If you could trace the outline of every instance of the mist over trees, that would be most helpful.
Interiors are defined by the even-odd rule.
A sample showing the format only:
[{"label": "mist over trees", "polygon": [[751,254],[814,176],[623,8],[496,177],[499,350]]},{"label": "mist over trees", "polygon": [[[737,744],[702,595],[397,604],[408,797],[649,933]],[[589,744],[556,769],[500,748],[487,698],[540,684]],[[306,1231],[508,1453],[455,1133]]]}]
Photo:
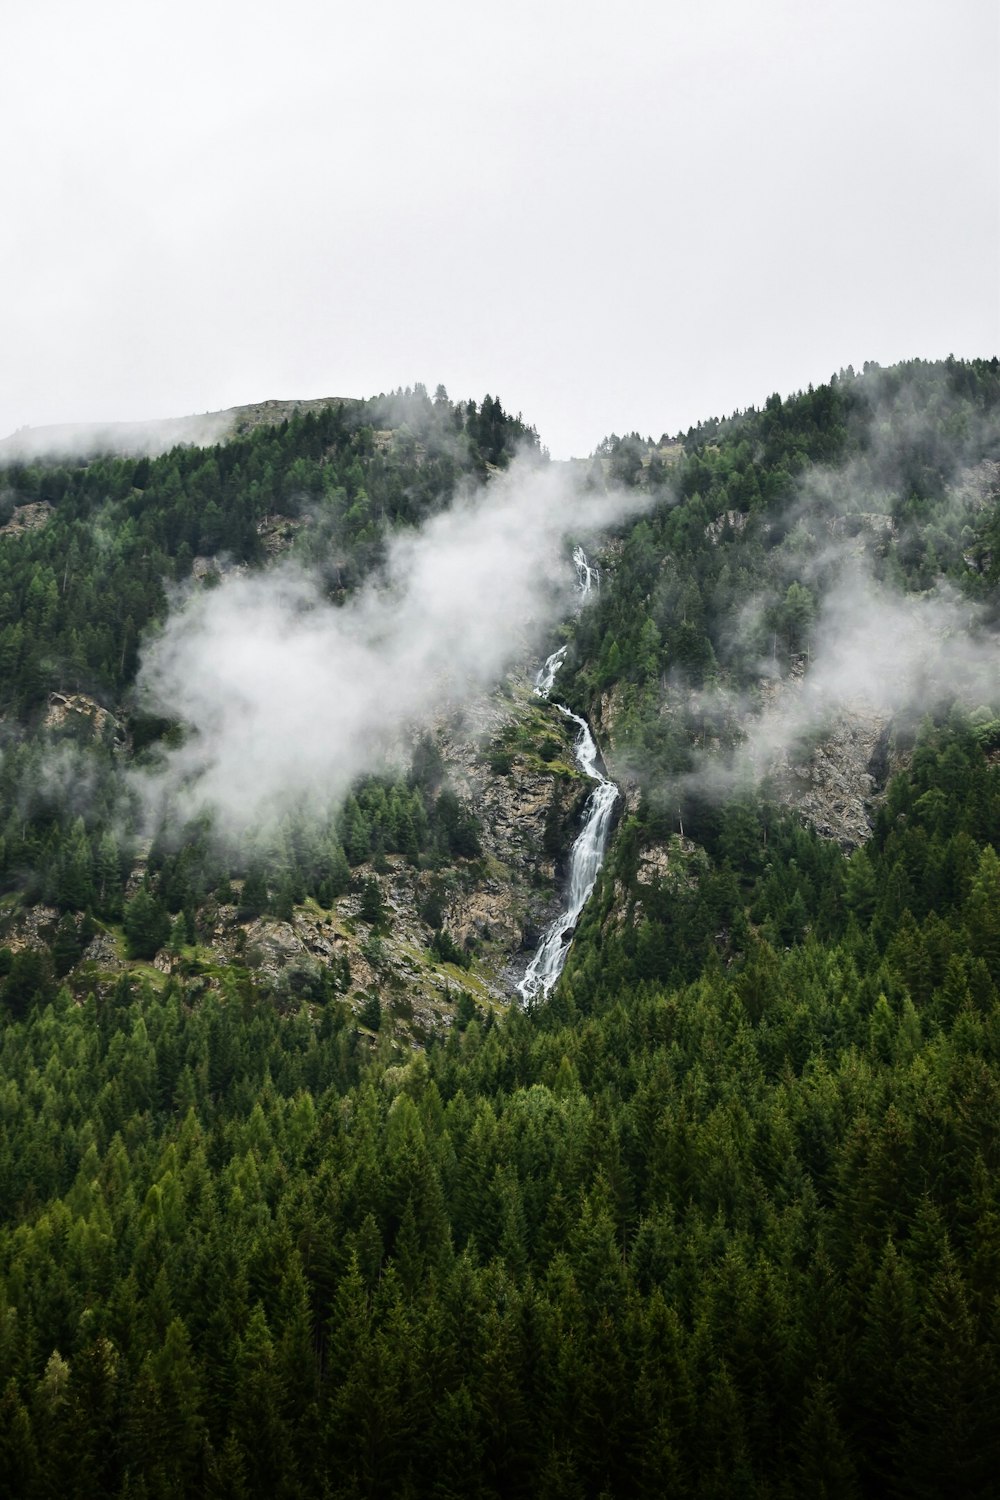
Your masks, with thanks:
[{"label": "mist over trees", "polygon": [[[223,907],[246,923],[332,905],[354,885],[369,944],[393,921],[374,875],[391,854],[426,879],[424,918],[441,961],[476,967],[443,925],[444,890],[462,863],[484,859],[478,811],[456,795],[432,737],[419,740],[409,770],[371,769],[322,817],[291,816],[239,849],[201,820],[144,841],[126,768],[155,763],[186,730],[130,698],[144,638],[167,616],[170,582],[264,564],[275,533],[343,601],[383,561],[394,530],[418,526],[534,434],[489,397],[479,407],[416,391],[304,417],[213,449],[4,471],[0,486],[13,528],[0,536],[0,883],[0,1483],[7,1494],[437,1496],[991,1495],[997,1470],[1000,1108],[1000,720],[994,648],[1000,573],[1000,372],[996,360],[875,367],[657,443],[634,435],[605,442],[580,482],[643,491],[641,512],[601,537],[601,592],[567,624],[560,692],[606,734],[610,763],[629,774],[630,798],[558,985],[546,1001],[499,1016],[463,990],[447,1034],[400,1042],[376,993],[359,1009],[342,962],[269,980],[249,960],[209,963],[206,948]],[[945,688],[901,693],[872,779],[871,838],[854,845],[819,836],[739,754],[767,716],[767,693],[836,677],[829,664],[843,600],[873,605],[864,628],[911,617]],[[792,731],[817,737],[837,700],[831,687]],[[101,943],[122,946],[123,968],[102,968]]]}]

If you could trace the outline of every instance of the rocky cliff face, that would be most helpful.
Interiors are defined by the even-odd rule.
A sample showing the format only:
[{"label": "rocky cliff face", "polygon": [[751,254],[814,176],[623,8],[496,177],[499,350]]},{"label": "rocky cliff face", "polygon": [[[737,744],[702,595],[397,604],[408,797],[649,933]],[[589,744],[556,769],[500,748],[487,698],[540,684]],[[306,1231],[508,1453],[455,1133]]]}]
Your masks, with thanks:
[{"label": "rocky cliff face", "polygon": [[[345,995],[360,1016],[370,1013],[372,997],[379,997],[385,1025],[416,1040],[450,1024],[463,991],[481,1008],[509,1004],[540,932],[559,907],[563,857],[575,831],[574,823],[590,786],[575,768],[567,724],[554,709],[533,697],[526,672],[512,676],[502,689],[464,706],[436,724],[434,736],[452,787],[477,815],[482,854],[441,870],[415,869],[399,855],[387,855],[378,866],[362,865],[354,873],[357,890],[338,899],[328,912],[311,903],[296,909],[290,922],[266,917],[240,924],[235,906],[218,908],[213,921],[212,956],[218,963],[240,962],[280,992],[303,991],[322,967],[341,975]],[[435,934],[422,915],[433,890],[440,903],[442,932],[469,961],[468,968],[441,958],[432,946]],[[375,882],[386,917],[377,927],[363,919],[359,889],[366,880]]]},{"label": "rocky cliff face", "polygon": [[558,909],[565,856],[590,785],[575,766],[570,725],[551,705],[539,701],[530,690],[528,673],[512,676],[503,689],[466,706],[460,715],[439,725],[438,740],[455,792],[470,804],[479,821],[484,860],[470,863],[463,880],[450,892],[445,911],[446,926],[463,945],[478,947],[504,990],[510,990],[520,975],[539,934]]},{"label": "rocky cliff face", "polygon": [[[865,843],[870,836],[877,807],[892,771],[901,763],[890,717],[866,703],[849,703],[807,737],[776,732],[772,742],[782,746],[756,765],[756,773],[774,800],[797,814],[821,836],[836,841],[846,851]],[[631,893],[618,881],[608,919],[613,928],[641,921],[643,914],[643,889],[662,886],[678,889],[695,884],[706,867],[706,852],[684,836],[683,827],[675,822],[675,832],[667,838],[645,838],[640,850]],[[636,813],[645,788],[621,749],[619,727],[624,708],[621,689],[616,685],[600,697],[595,714],[595,731],[604,749],[609,773],[623,789],[626,813]],[[758,681],[756,710],[774,725],[797,723],[796,703],[804,688],[807,666],[804,658],[795,661],[784,678],[763,677]],[[682,690],[672,686],[665,695],[661,712],[670,716],[691,707]],[[741,725],[745,732],[754,732],[749,716]]]},{"label": "rocky cliff face", "polygon": [[[846,705],[809,741],[781,751],[767,769],[772,793],[781,804],[798,812],[822,837],[837,841],[847,851],[868,840],[878,799],[884,788],[893,763],[892,722],[888,715],[865,703]],[[801,691],[801,680],[793,677],[769,686],[772,695],[793,696]]]},{"label": "rocky cliff face", "polygon": [[[482,1010],[509,1005],[541,931],[559,909],[565,858],[591,785],[574,766],[571,728],[553,706],[540,702],[531,691],[532,671],[522,670],[497,690],[441,719],[433,730],[449,784],[477,817],[482,854],[441,868],[416,868],[395,854],[354,870],[354,888],[325,910],[312,900],[295,908],[289,921],[266,916],[241,922],[237,906],[210,902],[197,914],[200,944],[160,950],[150,966],[129,963],[121,929],[101,926],[83,954],[77,977],[81,985],[104,992],[128,969],[178,976],[188,984],[216,986],[228,965],[247,969],[280,1003],[297,1004],[323,993],[323,973],[329,974],[363,1027],[380,1010],[382,1027],[416,1043],[451,1024],[463,994]],[[39,906],[9,914],[1,941],[13,950],[50,944],[58,918],[56,910]],[[115,722],[83,696],[54,695],[49,711],[53,725],[81,715],[95,734]],[[364,918],[360,889],[370,880],[376,884],[385,918],[375,926]],[[432,893],[437,901],[445,942],[438,941],[425,916]],[[131,897],[140,887],[147,867],[141,850],[125,893]]]},{"label": "rocky cliff face", "polygon": [[[836,840],[846,850],[862,844],[870,836],[874,813],[896,759],[890,716],[861,702],[845,706],[810,736],[784,746],[756,768],[760,779],[766,779],[771,794],[780,804],[795,811],[823,837]],[[620,707],[614,692],[602,696],[599,711],[599,729],[606,745],[610,773],[622,785],[629,811],[635,811],[641,796],[641,783],[627,766],[618,764],[615,729]],[[763,710],[776,718],[792,711],[793,701],[803,689],[803,672],[797,669],[784,679],[762,678],[757,686]]]}]

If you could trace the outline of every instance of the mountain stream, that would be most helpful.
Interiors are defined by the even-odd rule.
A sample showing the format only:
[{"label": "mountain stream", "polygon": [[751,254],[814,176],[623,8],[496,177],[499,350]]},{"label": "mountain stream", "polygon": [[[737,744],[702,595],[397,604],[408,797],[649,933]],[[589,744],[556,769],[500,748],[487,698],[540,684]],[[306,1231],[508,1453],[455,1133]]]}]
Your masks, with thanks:
[{"label": "mountain stream", "polygon": [[[524,1002],[549,993],[561,973],[578,919],[592,891],[602,863],[610,831],[613,811],[619,795],[617,786],[603,774],[598,765],[598,749],[586,721],[557,701],[556,709],[579,728],[574,751],[580,770],[597,783],[585,807],[583,826],[571,849],[566,907],[547,928],[518,988]],[[534,691],[539,698],[548,699],[567,650],[566,644],[548,657],[536,677]],[[585,600],[592,588],[599,587],[599,571],[589,563],[582,548],[576,547],[573,555],[581,600]]]}]

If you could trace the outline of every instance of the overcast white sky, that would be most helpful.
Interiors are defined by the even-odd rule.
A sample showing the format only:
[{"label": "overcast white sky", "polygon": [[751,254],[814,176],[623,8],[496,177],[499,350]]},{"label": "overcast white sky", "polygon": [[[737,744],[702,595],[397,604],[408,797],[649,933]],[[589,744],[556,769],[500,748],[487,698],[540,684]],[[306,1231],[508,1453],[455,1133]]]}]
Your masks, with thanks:
[{"label": "overcast white sky", "polygon": [[1000,353],[1000,48],[997,0],[742,0],[494,3],[207,0],[8,0],[3,16],[4,81],[0,101],[0,436],[23,424],[183,415],[273,396],[368,395],[400,385],[444,382],[453,398],[493,394],[534,423],[555,457],[587,453],[609,431],[667,432],[824,379],[851,361]]}]

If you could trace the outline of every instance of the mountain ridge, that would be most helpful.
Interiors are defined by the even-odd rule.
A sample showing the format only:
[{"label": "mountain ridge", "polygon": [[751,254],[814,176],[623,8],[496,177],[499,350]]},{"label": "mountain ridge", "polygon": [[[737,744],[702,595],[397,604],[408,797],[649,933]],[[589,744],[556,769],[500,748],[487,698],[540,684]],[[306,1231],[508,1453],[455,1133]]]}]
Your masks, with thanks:
[{"label": "mountain ridge", "polygon": [[86,423],[74,422],[22,427],[0,440],[0,464],[55,459],[85,459],[107,453],[122,457],[156,457],[178,444],[206,448],[252,432],[259,426],[276,425],[300,413],[320,411],[328,407],[361,405],[359,398],[325,397],[284,400],[271,398],[190,416]]},{"label": "mountain ridge", "polygon": [[[17,1495],[439,1496],[441,1500],[577,1500],[581,1495],[776,1496],[992,1495],[1000,1457],[1000,1259],[1000,484],[1000,368],[996,360],[875,368],[691,432],[665,456],[635,434],[607,440],[595,463],[551,474],[526,428],[493,401],[455,405],[416,394],[298,415],[210,450],[4,470],[1,499],[0,564],[0,1488]],[[525,1006],[503,1002],[554,909],[584,791],[557,708],[532,693],[533,668],[559,654],[558,699],[590,725],[626,797],[554,987]],[[876,744],[849,743],[851,797],[829,818],[841,765],[828,749],[860,702],[879,709]],[[511,674],[492,694],[462,669],[490,645],[474,627],[488,605],[491,634],[509,631]],[[822,761],[834,768],[814,808],[783,805],[788,778],[815,791]],[[572,590],[574,542],[600,573],[584,607]],[[184,797],[208,765],[219,805]],[[515,592],[545,546],[551,563]],[[422,666],[441,691],[412,693]]]}]

